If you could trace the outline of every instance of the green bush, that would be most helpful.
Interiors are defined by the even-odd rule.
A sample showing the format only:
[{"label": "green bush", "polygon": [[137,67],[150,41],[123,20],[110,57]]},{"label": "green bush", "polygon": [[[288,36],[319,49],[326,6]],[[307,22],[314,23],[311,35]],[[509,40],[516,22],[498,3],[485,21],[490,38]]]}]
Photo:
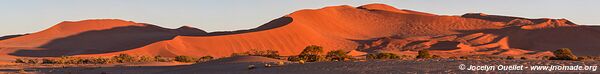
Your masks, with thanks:
[{"label": "green bush", "polygon": [[338,50],[334,50],[336,51],[331,51],[327,53],[326,58],[327,58],[333,61],[333,60],[344,61],[342,60],[347,60],[351,58],[352,57],[346,54],[350,53],[348,51]]},{"label": "green bush", "polygon": [[418,55],[415,57],[418,59],[428,59],[432,58],[432,57],[429,52],[428,50],[420,50],[419,52],[418,50]]},{"label": "green bush", "polygon": [[323,53],[323,47],[314,45],[310,45],[310,46],[305,47],[305,50],[304,48],[300,55],[321,55],[319,54]]},{"label": "green bush", "polygon": [[392,53],[379,53],[377,54],[368,54],[367,57],[369,59],[398,59],[401,57],[397,55]]},{"label": "green bush", "polygon": [[182,62],[196,62],[197,60],[198,59],[188,56],[176,56],[175,59],[175,61]]},{"label": "green bush", "polygon": [[554,57],[550,57],[550,60],[577,60],[577,56],[574,55],[571,51],[571,49],[567,48],[561,48],[561,49],[553,51]]},{"label": "green bush", "polygon": [[311,45],[309,46],[308,46],[304,49],[303,50],[300,54],[301,55],[296,56],[288,57],[288,60],[291,61],[298,61],[302,60],[306,62],[310,62],[323,61],[327,59],[324,56],[320,55],[323,51],[323,48],[321,46]]}]

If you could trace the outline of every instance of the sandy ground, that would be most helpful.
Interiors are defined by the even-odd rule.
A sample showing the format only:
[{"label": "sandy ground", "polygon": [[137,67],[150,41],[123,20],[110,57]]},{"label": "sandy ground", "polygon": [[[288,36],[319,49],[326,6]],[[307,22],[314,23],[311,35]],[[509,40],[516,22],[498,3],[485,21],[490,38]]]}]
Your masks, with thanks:
[{"label": "sandy ground", "polygon": [[[439,59],[437,60],[380,60],[358,61],[330,62],[319,62],[302,64],[290,63],[282,66],[266,67],[262,66],[266,63],[254,62],[232,63],[202,63],[190,65],[168,66],[122,66],[82,65],[70,67],[48,68],[26,68],[25,71],[32,73],[61,74],[66,74],[70,73],[79,74],[99,74],[103,73],[110,74],[283,74],[281,73],[290,74],[370,74],[380,74],[413,73],[600,73],[597,71],[533,71],[525,67],[523,71],[497,71],[480,71],[460,70],[459,67],[461,64],[470,65],[523,65],[526,67],[533,65],[578,65],[597,66],[600,62],[596,61],[560,61],[538,60],[459,60]],[[0,69],[0,73],[17,73],[18,69],[7,69],[10,67],[21,67],[25,65],[19,65],[15,66],[5,66]],[[250,65],[256,65],[257,69],[246,69]]]}]

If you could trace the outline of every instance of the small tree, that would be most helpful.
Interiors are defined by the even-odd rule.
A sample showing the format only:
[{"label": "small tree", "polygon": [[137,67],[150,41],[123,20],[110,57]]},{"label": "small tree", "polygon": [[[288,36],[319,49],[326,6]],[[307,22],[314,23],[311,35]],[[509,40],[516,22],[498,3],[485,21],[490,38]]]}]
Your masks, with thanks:
[{"label": "small tree", "polygon": [[432,57],[429,52],[428,50],[420,50],[419,52],[418,50],[418,55],[415,57],[418,59],[428,59],[432,58]]},{"label": "small tree", "polygon": [[350,53],[348,51],[338,50],[334,50],[336,51],[331,51],[327,53],[326,58],[333,60],[339,60],[341,61],[346,60],[352,57],[346,54]]},{"label": "small tree", "polygon": [[567,48],[561,48],[561,49],[553,51],[554,57],[550,57],[550,60],[577,60],[577,56],[574,55],[571,51],[571,49]]}]

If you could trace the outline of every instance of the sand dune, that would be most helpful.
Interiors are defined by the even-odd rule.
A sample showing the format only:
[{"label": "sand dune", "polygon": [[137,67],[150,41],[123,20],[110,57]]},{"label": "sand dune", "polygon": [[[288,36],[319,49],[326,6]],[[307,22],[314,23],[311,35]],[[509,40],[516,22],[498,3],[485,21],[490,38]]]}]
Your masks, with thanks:
[{"label": "sand dune", "polygon": [[123,53],[138,55],[148,55],[175,56],[179,55],[227,57],[233,53],[245,52],[253,49],[258,50],[278,50],[282,56],[295,55],[301,52],[304,47],[310,45],[316,45],[323,46],[326,51],[333,50],[353,50],[362,51],[353,53],[372,52],[377,50],[411,52],[426,49],[435,49],[434,53],[445,56],[486,54],[493,55],[526,55],[526,53],[564,48],[573,48],[576,54],[585,55],[597,55],[594,49],[600,47],[592,45],[600,43],[596,34],[600,33],[597,28],[577,25],[565,19],[530,19],[518,17],[491,15],[480,13],[471,13],[460,16],[454,16],[438,15],[410,10],[399,9],[383,4],[371,4],[355,7],[345,5],[324,7],[320,9],[310,9],[300,10],[279,18],[253,29],[233,31],[215,32],[208,33],[200,29],[185,26],[177,29],[168,29],[148,24],[119,20],[88,20],[73,22],[63,22],[43,31],[0,41],[0,47],[4,48],[4,55],[17,56],[58,56],[69,55],[89,57],[98,56],[110,56]]},{"label": "sand dune", "polygon": [[[467,30],[490,29],[503,28],[493,24],[502,24],[483,20],[462,18],[458,16],[437,16],[418,14],[412,14],[415,12],[399,13],[386,10],[380,11],[377,6],[371,7],[373,5],[365,5],[369,9],[356,8],[348,6],[334,6],[313,10],[302,10],[289,14],[283,18],[288,18],[292,22],[287,23],[283,23],[278,27],[265,30],[235,34],[231,34],[204,36],[178,36],[173,39],[155,43],[139,48],[111,54],[99,54],[102,55],[109,55],[121,53],[127,53],[145,55],[163,55],[167,56],[184,55],[203,56],[208,55],[220,57],[228,56],[232,53],[238,53],[247,51],[251,49],[268,50],[277,50],[283,55],[297,55],[305,46],[312,45],[317,45],[324,46],[326,50],[352,50],[357,49],[358,43],[353,40],[365,40],[383,37],[398,36],[404,37],[419,36],[437,35],[460,34],[455,30]],[[383,7],[392,7],[390,6],[385,6],[377,5]],[[97,55],[88,55],[92,57]]]}]

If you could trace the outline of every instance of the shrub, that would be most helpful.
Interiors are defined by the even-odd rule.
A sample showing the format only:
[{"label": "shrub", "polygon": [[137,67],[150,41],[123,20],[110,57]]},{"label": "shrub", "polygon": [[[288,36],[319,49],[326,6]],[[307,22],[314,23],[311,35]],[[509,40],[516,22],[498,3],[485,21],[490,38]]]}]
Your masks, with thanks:
[{"label": "shrub", "polygon": [[139,58],[138,62],[150,62],[154,61],[154,58],[153,58],[146,56],[139,56]]},{"label": "shrub", "polygon": [[[15,63],[19,63],[38,64],[101,64],[120,63],[141,62],[170,62],[174,60],[170,58],[167,58],[158,56],[153,58],[145,56],[134,57],[129,55],[124,54],[120,54],[120,55],[109,58],[100,57],[92,58],[91,58],[69,57],[65,56],[58,58],[53,58],[33,59],[16,59]],[[213,58],[211,57],[204,57],[207,58]]]},{"label": "shrub", "polygon": [[507,56],[506,59],[508,60],[512,60],[516,58],[513,56]]},{"label": "shrub", "polygon": [[336,51],[331,51],[327,53],[326,58],[333,60],[341,60],[339,61],[347,60],[351,58],[352,57],[346,54],[350,53],[348,51],[338,50],[334,50]]},{"label": "shrub", "polygon": [[304,60],[302,59],[297,56],[291,56],[286,59],[289,61],[297,61]]},{"label": "shrub", "polygon": [[449,57],[449,59],[460,59],[458,57],[452,56],[453,57]]},{"label": "shrub", "polygon": [[415,57],[418,59],[428,59],[432,58],[432,57],[428,51],[429,50],[420,50],[419,52],[418,50],[418,55]]},{"label": "shrub", "polygon": [[197,60],[198,59],[188,56],[176,56],[175,59],[175,61],[182,62],[196,62]]},{"label": "shrub", "polygon": [[289,57],[288,60],[291,61],[303,61],[310,62],[323,61],[327,59],[323,56],[322,55],[318,55],[323,52],[323,48],[321,46],[312,45],[308,46],[299,54],[301,55]]},{"label": "shrub", "polygon": [[369,59],[398,59],[401,57],[397,55],[392,53],[379,53],[377,54],[368,54],[367,57]]},{"label": "shrub", "polygon": [[540,59],[545,60],[549,60],[550,58],[550,56],[544,56]]},{"label": "shrub", "polygon": [[367,54],[366,57],[368,59],[377,59],[377,54]]},{"label": "shrub", "polygon": [[522,57],[519,59],[524,60],[528,60],[528,58],[526,57]]},{"label": "shrub", "polygon": [[320,61],[324,61],[327,59],[323,56],[319,55],[298,55],[300,56],[292,57],[288,58],[289,61],[298,61],[302,60],[308,62],[315,62]]},{"label": "shrub", "polygon": [[27,63],[29,61],[25,59],[21,59],[19,58],[15,60],[15,63]]},{"label": "shrub", "polygon": [[42,63],[43,64],[57,64],[59,62],[54,61],[56,60],[48,59],[41,59],[43,60]]},{"label": "shrub", "polygon": [[458,58],[463,59],[471,59],[465,56],[461,56]]},{"label": "shrub", "polygon": [[571,49],[567,48],[561,48],[561,49],[553,51],[554,57],[550,57],[550,60],[577,60],[577,56],[574,55],[571,51]]},{"label": "shrub", "polygon": [[155,61],[162,62],[170,62],[175,61],[171,58],[168,58],[160,56],[155,56],[154,59]]},{"label": "shrub", "polygon": [[245,53],[232,53],[230,57],[241,56],[247,56],[251,55],[247,52],[243,52]]},{"label": "shrub", "polygon": [[94,58],[92,59],[91,59],[90,63],[97,64],[105,64],[114,63],[115,61],[115,60],[108,58]]},{"label": "shrub", "polygon": [[310,46],[305,47],[305,50],[304,48],[300,55],[320,55],[323,51],[323,47],[314,45],[310,45]]},{"label": "shrub", "polygon": [[56,60],[61,64],[77,64],[80,62],[78,61],[82,59],[74,57],[73,57],[62,56],[64,57],[62,57],[59,59]]},{"label": "shrub", "polygon": [[254,50],[252,50],[248,52],[250,54],[248,55],[255,56],[261,56],[265,57],[274,58],[278,59],[280,56],[278,52],[279,51],[269,50],[260,51]]},{"label": "shrub", "polygon": [[199,61],[206,61],[214,59],[214,57],[210,56],[204,56],[200,58],[199,57]]},{"label": "shrub", "polygon": [[598,57],[596,56],[581,56],[583,57],[578,57],[577,60],[582,61],[593,61],[598,59]]},{"label": "shrub", "polygon": [[441,56],[437,55],[433,55],[432,58],[443,58]]},{"label": "shrub", "polygon": [[28,72],[23,69],[21,69],[16,73],[23,74],[27,74]]},{"label": "shrub", "polygon": [[127,54],[119,54],[118,56],[114,56],[113,58],[116,62],[121,63],[135,62],[135,57],[132,56]]},{"label": "shrub", "polygon": [[30,59],[30,61],[29,59],[27,63],[34,64],[38,64],[42,62],[38,62],[38,61],[34,59]]}]

